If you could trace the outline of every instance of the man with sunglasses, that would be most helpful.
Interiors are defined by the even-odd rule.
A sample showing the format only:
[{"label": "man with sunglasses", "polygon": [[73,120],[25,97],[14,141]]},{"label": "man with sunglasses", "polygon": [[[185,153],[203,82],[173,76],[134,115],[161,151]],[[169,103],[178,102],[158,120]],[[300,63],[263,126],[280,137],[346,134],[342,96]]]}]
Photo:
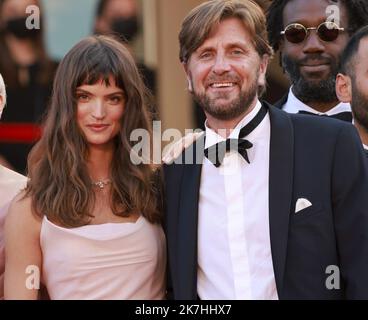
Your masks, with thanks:
[{"label": "man with sunglasses", "polygon": [[350,38],[351,34],[364,25],[368,24],[368,1],[359,0],[274,0],[269,8],[267,20],[270,43],[275,51],[280,49],[280,60],[292,84],[288,94],[275,105],[290,113],[299,113],[329,116],[351,122],[352,118],[350,103],[339,103],[335,90],[335,81],[338,70],[340,56]]},{"label": "man with sunglasses", "polygon": [[341,60],[340,72],[337,76],[336,83],[336,92],[340,101],[344,102],[351,103],[352,111],[354,119],[354,123],[360,135],[367,157],[368,157],[368,72],[368,26],[365,26],[356,33],[350,40],[343,53]]}]

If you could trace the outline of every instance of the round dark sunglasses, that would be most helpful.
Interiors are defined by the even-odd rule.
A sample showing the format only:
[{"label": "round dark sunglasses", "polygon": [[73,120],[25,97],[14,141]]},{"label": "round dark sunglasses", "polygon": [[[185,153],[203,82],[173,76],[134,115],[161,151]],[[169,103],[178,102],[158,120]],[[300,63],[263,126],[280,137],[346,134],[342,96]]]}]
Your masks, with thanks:
[{"label": "round dark sunglasses", "polygon": [[322,40],[326,42],[330,42],[336,40],[339,35],[339,32],[344,31],[344,28],[340,28],[335,22],[326,21],[322,23],[317,27],[310,27],[308,28],[303,25],[299,23],[293,23],[286,26],[285,30],[281,31],[280,34],[285,36],[288,41],[295,44],[303,42],[307,37],[310,30],[316,30],[318,37]]}]

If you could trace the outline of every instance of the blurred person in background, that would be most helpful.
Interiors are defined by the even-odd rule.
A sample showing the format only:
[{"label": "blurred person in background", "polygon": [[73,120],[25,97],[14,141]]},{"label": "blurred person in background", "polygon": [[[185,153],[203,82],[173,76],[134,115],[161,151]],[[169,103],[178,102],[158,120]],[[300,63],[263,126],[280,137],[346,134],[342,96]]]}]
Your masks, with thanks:
[{"label": "blurred person in background", "polygon": [[[140,33],[141,27],[139,16],[139,8],[136,0],[99,0],[97,4],[96,14],[94,26],[94,34],[103,34],[107,35],[112,34],[119,37],[127,45],[133,54],[132,43]],[[153,95],[157,95],[156,78],[155,71],[148,67],[141,60],[140,62],[137,56],[136,58],[137,65],[143,77],[146,86],[149,88]]]},{"label": "blurred person in background", "polygon": [[26,11],[29,6],[37,6],[42,17],[42,12],[39,0],[0,0],[0,70],[7,84],[7,101],[9,108],[3,113],[3,122],[0,126],[0,156],[6,161],[8,166],[21,173],[25,173],[27,156],[32,146],[40,136],[40,120],[46,108],[51,91],[52,80],[57,64],[50,59],[47,55],[43,38],[44,26],[41,17],[40,28],[30,29],[26,27],[26,20],[32,15]]}]

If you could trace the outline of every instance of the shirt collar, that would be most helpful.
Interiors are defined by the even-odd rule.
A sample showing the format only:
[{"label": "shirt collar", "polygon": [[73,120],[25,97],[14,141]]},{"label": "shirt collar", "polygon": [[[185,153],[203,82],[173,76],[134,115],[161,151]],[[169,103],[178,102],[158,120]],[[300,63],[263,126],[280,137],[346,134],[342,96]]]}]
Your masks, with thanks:
[{"label": "shirt collar", "polygon": [[[262,105],[258,99],[257,102],[255,106],[251,112],[244,116],[242,120],[238,123],[231,133],[228,138],[231,138],[236,139],[239,137],[239,133],[241,129],[251,121],[256,115],[260,109],[261,109]],[[226,139],[216,133],[215,131],[208,127],[207,123],[207,119],[205,122],[205,132],[206,134],[205,149],[210,147],[221,141],[225,141]]]},{"label": "shirt collar", "polygon": [[351,112],[351,107],[349,103],[342,103],[342,102],[336,105],[336,106],[324,113],[319,112],[304,103],[295,96],[292,90],[292,87],[290,87],[287,101],[284,107],[283,106],[283,110],[289,113],[297,113],[300,111],[304,111],[313,113],[321,115],[324,114],[328,116],[329,116],[344,112]]}]

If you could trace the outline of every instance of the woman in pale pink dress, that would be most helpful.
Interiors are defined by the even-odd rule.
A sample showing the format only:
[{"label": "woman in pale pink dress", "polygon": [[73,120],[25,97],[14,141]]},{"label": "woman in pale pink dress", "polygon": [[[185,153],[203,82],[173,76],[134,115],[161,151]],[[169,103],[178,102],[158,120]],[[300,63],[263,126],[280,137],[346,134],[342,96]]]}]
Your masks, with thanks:
[{"label": "woman in pale pink dress", "polygon": [[[4,223],[8,208],[13,198],[25,187],[26,183],[26,177],[23,176],[0,165],[0,301],[4,296],[3,284],[4,286],[4,270],[5,266],[4,245],[4,239],[3,235]],[[0,119],[6,102],[6,94],[4,82],[2,77],[0,74]]]},{"label": "woman in pale pink dress", "polygon": [[131,160],[137,158],[130,136],[135,129],[140,129],[150,136],[152,125],[149,117],[145,89],[133,59],[126,47],[112,38],[100,36],[86,38],[73,47],[60,64],[54,81],[53,94],[42,137],[30,154],[28,162],[30,180],[25,191],[11,205],[5,227],[6,260],[5,277],[5,299],[38,299],[40,282],[45,285],[51,299],[163,299],[165,295],[165,276],[166,256],[165,239],[161,226],[160,195],[156,168],[150,163],[136,164]]}]

